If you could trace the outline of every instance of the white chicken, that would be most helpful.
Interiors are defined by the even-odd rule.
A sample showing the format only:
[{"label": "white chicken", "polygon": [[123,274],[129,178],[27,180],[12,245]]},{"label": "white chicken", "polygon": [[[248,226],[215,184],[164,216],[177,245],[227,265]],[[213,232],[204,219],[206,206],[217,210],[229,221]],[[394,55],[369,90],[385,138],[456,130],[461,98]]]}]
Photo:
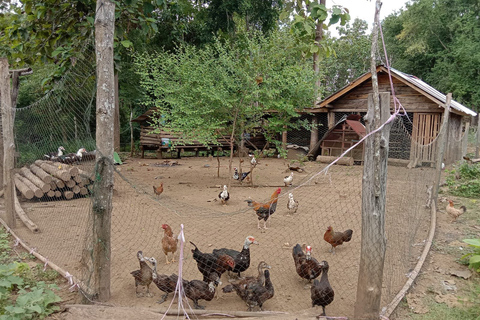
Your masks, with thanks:
[{"label": "white chicken", "polygon": [[253,154],[249,154],[249,157],[251,157],[251,162],[250,160],[252,167],[255,167],[257,165],[257,161],[254,155]]},{"label": "white chicken", "polygon": [[223,187],[223,191],[219,193],[218,197],[219,197],[223,205],[227,205],[226,204],[229,199],[229,193],[225,184]]},{"label": "white chicken", "polygon": [[287,208],[289,211],[290,212],[296,213],[298,209],[298,205],[299,205],[297,200],[294,200],[293,195],[292,193],[289,193],[289,199],[287,203]]},{"label": "white chicken", "polygon": [[292,185],[293,179],[293,172],[291,172],[289,176],[285,176],[283,180],[286,187],[287,186]]}]

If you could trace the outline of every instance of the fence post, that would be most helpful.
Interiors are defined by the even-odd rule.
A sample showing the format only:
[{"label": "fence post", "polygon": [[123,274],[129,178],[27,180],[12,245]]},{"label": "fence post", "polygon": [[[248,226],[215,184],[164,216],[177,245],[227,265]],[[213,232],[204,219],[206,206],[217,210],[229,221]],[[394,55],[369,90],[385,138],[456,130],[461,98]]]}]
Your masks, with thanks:
[{"label": "fence post", "polygon": [[13,126],[13,119],[10,83],[9,67],[7,58],[0,58],[0,92],[2,120],[3,152],[3,185],[7,225],[11,228],[15,228],[16,226],[14,196],[15,189],[13,177],[15,147],[14,143]]},{"label": "fence post", "polygon": [[446,102],[444,111],[443,115],[442,124],[438,139],[437,156],[436,166],[435,177],[432,195],[432,199],[436,202],[438,195],[440,181],[442,169],[442,166],[444,155],[445,146],[447,141],[447,133],[449,121],[450,104],[451,102],[452,94],[448,93],[446,97]]},{"label": "fence post", "polygon": [[477,124],[476,141],[475,158],[479,158],[480,154],[480,111],[478,111],[477,114]]},{"label": "fence post", "polygon": [[310,144],[310,149],[308,150],[313,150],[315,147],[318,141],[318,118],[317,114],[314,114],[313,118],[312,116],[312,121],[311,125],[312,125],[311,131]]},{"label": "fence post", "polygon": [[96,141],[97,147],[95,181],[95,190],[92,209],[93,213],[93,260],[95,285],[94,289],[99,301],[106,301],[110,300],[111,232],[111,221],[113,186],[113,165],[115,94],[114,75],[113,52],[114,22],[115,5],[113,1],[105,0],[97,2],[95,22],[95,33],[97,77],[96,120]]},{"label": "fence post", "polygon": [[[365,139],[364,171],[362,185],[362,227],[361,252],[356,301],[355,306],[355,319],[378,319],[380,312],[380,308],[384,262],[386,245],[385,230],[385,208],[388,150],[388,145],[391,123],[385,126],[382,130]],[[367,132],[370,132],[377,128],[390,117],[390,93],[380,93],[380,101],[378,109],[379,116],[375,117],[372,111],[374,94],[368,94],[368,105],[369,111],[366,116]]]}]

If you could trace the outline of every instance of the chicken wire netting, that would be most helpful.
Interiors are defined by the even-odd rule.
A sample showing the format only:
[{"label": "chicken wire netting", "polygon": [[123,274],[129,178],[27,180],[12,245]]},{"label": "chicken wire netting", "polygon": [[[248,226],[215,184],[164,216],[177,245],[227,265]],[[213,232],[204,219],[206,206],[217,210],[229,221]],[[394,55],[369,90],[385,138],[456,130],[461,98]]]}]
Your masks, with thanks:
[{"label": "chicken wire netting", "polygon": [[[249,235],[259,244],[250,246],[250,266],[241,276],[258,276],[257,266],[263,261],[268,264],[275,295],[263,304],[263,310],[297,313],[312,310],[310,283],[298,276],[292,252],[297,243],[305,253],[307,245],[311,247],[313,256],[318,262],[327,261],[329,266],[328,277],[335,294],[334,300],[326,307],[327,315],[353,317],[357,289],[360,255],[363,166],[333,166],[326,170],[326,164],[300,161],[301,172],[294,171],[293,185],[286,187],[282,179],[289,174],[290,161],[274,158],[260,159],[249,177],[254,181],[241,182],[231,179],[229,157],[217,158],[183,158],[179,160],[129,159],[114,169],[113,207],[111,219],[111,298],[108,303],[118,306],[153,307],[164,311],[172,303],[172,293],[163,304],[155,304],[163,294],[153,283],[149,288],[154,297],[137,297],[134,279],[130,273],[139,268],[137,252],[142,251],[145,257],[154,257],[158,262],[158,274],[179,274],[180,244],[175,254],[175,263],[166,264],[162,243],[165,223],[172,228],[175,240],[183,224],[185,240],[181,272],[186,280],[203,279],[192,254],[193,243],[204,253],[212,253],[213,249],[226,248],[240,251]],[[27,216],[37,225],[40,232],[34,233],[19,220],[13,231],[32,248],[73,276],[87,299],[95,299],[95,285],[93,275],[93,225],[92,200],[94,196],[93,177],[98,177],[92,156],[79,159],[70,154],[84,147],[88,152],[96,148],[92,135],[94,124],[94,69],[90,63],[87,49],[83,60],[79,59],[71,74],[66,76],[60,86],[46,97],[28,107],[15,110],[15,137],[18,152],[16,169],[22,181],[28,178],[21,170],[26,167],[36,175],[40,172],[36,167],[52,169],[50,187],[43,195],[31,197],[17,191],[20,203]],[[429,210],[425,208],[428,186],[433,185],[432,150],[436,148],[436,139],[423,144],[412,138],[412,123],[404,116],[396,119],[391,129],[390,148],[392,158],[404,160],[388,167],[385,226],[387,242],[382,291],[382,306],[386,306],[404,285],[424,246],[430,223]],[[222,288],[230,284],[228,273],[224,273],[217,289],[218,298],[198,302],[211,310],[232,311],[247,311],[247,305],[234,293],[223,293]],[[264,204],[280,186],[280,190],[276,210],[268,220],[268,229],[258,229],[256,212],[244,201],[250,199]],[[331,245],[323,239],[329,225],[337,232],[352,230],[351,240],[336,247],[334,253],[330,253]],[[309,141],[310,132],[303,130],[288,133],[289,142],[304,145]],[[327,115],[319,115],[319,140],[328,131]],[[224,184],[228,186],[230,198],[224,207],[217,198]],[[286,209],[289,192],[298,202],[298,210],[294,213]],[[164,192],[157,196],[152,186],[157,187],[164,182]],[[249,157],[243,159],[243,171],[249,171]],[[48,159],[43,155],[56,152],[56,158]],[[339,121],[347,114],[337,114],[334,121]],[[239,159],[234,157],[232,166],[240,166]],[[145,293],[146,288],[138,287],[139,295]],[[61,145],[65,150],[61,156],[57,150]],[[413,161],[415,165],[410,170],[405,167]],[[380,260],[369,262],[379,265]]]}]

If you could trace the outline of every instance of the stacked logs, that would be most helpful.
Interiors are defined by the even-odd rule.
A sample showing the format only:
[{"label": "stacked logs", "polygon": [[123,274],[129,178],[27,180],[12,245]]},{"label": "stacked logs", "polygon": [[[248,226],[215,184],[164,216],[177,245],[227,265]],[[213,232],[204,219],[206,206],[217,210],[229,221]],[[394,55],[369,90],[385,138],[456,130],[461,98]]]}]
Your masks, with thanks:
[{"label": "stacked logs", "polygon": [[77,167],[68,165],[63,163],[39,160],[28,167],[23,167],[14,175],[15,185],[19,192],[27,199],[32,199],[33,197],[42,198],[42,197],[71,199],[77,194],[84,196],[88,194],[88,185],[92,182],[91,175]]}]

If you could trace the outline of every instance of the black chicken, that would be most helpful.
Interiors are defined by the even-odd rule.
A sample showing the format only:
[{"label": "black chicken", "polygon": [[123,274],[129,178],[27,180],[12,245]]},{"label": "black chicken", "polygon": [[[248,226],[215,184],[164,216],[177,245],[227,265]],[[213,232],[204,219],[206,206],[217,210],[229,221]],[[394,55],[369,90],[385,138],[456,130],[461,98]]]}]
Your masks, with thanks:
[{"label": "black chicken", "polygon": [[322,307],[323,312],[321,316],[326,316],[325,310],[325,306],[326,306],[333,302],[334,298],[334,291],[329,282],[328,278],[328,274],[329,266],[327,261],[322,261],[320,264],[322,265],[323,271],[320,281],[317,279],[315,279],[311,288],[311,293],[312,307],[315,307],[317,305]]},{"label": "black chicken", "polygon": [[254,244],[258,245],[258,243],[253,236],[247,236],[244,243],[243,248],[240,252],[232,249],[223,248],[219,249],[214,249],[212,254],[218,257],[226,254],[233,258],[235,263],[235,267],[228,270],[238,274],[238,277],[240,277],[240,273],[245,271],[249,268],[250,264],[250,244]]},{"label": "black chicken", "polygon": [[148,265],[145,260],[149,258],[147,258],[143,257],[143,253],[142,251],[138,251],[137,253],[137,257],[139,261],[140,265],[140,269],[131,272],[135,280],[136,292],[136,296],[138,297],[142,297],[143,295],[138,292],[138,287],[139,285],[146,286],[147,288],[146,294],[147,298],[152,296],[149,291],[149,287],[152,282],[153,278],[152,277],[152,269]]},{"label": "black chicken", "polygon": [[263,310],[263,303],[270,299],[274,296],[274,288],[270,278],[270,273],[268,269],[264,271],[265,284],[261,285],[257,283],[251,286],[246,289],[246,297],[245,301],[248,307],[248,311],[252,311],[255,306],[259,307],[262,312]]},{"label": "black chicken", "polygon": [[235,262],[233,258],[226,254],[217,256],[213,254],[206,253],[202,253],[194,243],[190,242],[196,248],[192,250],[193,258],[197,263],[198,270],[202,273],[203,277],[203,281],[207,282],[210,277],[210,273],[215,273],[220,280],[222,274],[229,269],[234,269],[235,265]]},{"label": "black chicken", "polygon": [[[157,303],[162,304],[168,297],[168,293],[175,292],[178,280],[178,276],[175,274],[168,276],[164,274],[157,274],[157,263],[156,259],[152,257],[147,260],[152,263],[153,267],[153,271],[152,276],[153,282],[157,287],[157,288],[166,293],[162,297]],[[184,289],[188,282],[188,281],[184,280],[182,282]]]},{"label": "black chicken", "polygon": [[306,246],[306,255],[303,251],[300,245],[296,244],[292,251],[293,258],[295,263],[296,271],[299,276],[305,279],[309,280],[309,282],[318,277],[321,273],[323,269],[321,265],[316,259],[311,256],[311,252],[312,248],[310,246]]},{"label": "black chicken", "polygon": [[248,294],[248,289],[254,286],[263,286],[265,281],[264,270],[272,268],[264,261],[261,261],[258,266],[258,276],[256,277],[251,276],[231,283],[223,288],[222,291],[225,293],[229,293],[235,291],[242,300],[246,301]]},{"label": "black chicken", "polygon": [[184,285],[185,289],[185,293],[186,297],[187,297],[193,301],[195,309],[205,309],[205,307],[198,304],[198,300],[203,300],[210,301],[214,298],[216,290],[218,283],[215,279],[217,279],[217,275],[215,273],[211,273],[206,281],[195,280],[189,281]]}]

